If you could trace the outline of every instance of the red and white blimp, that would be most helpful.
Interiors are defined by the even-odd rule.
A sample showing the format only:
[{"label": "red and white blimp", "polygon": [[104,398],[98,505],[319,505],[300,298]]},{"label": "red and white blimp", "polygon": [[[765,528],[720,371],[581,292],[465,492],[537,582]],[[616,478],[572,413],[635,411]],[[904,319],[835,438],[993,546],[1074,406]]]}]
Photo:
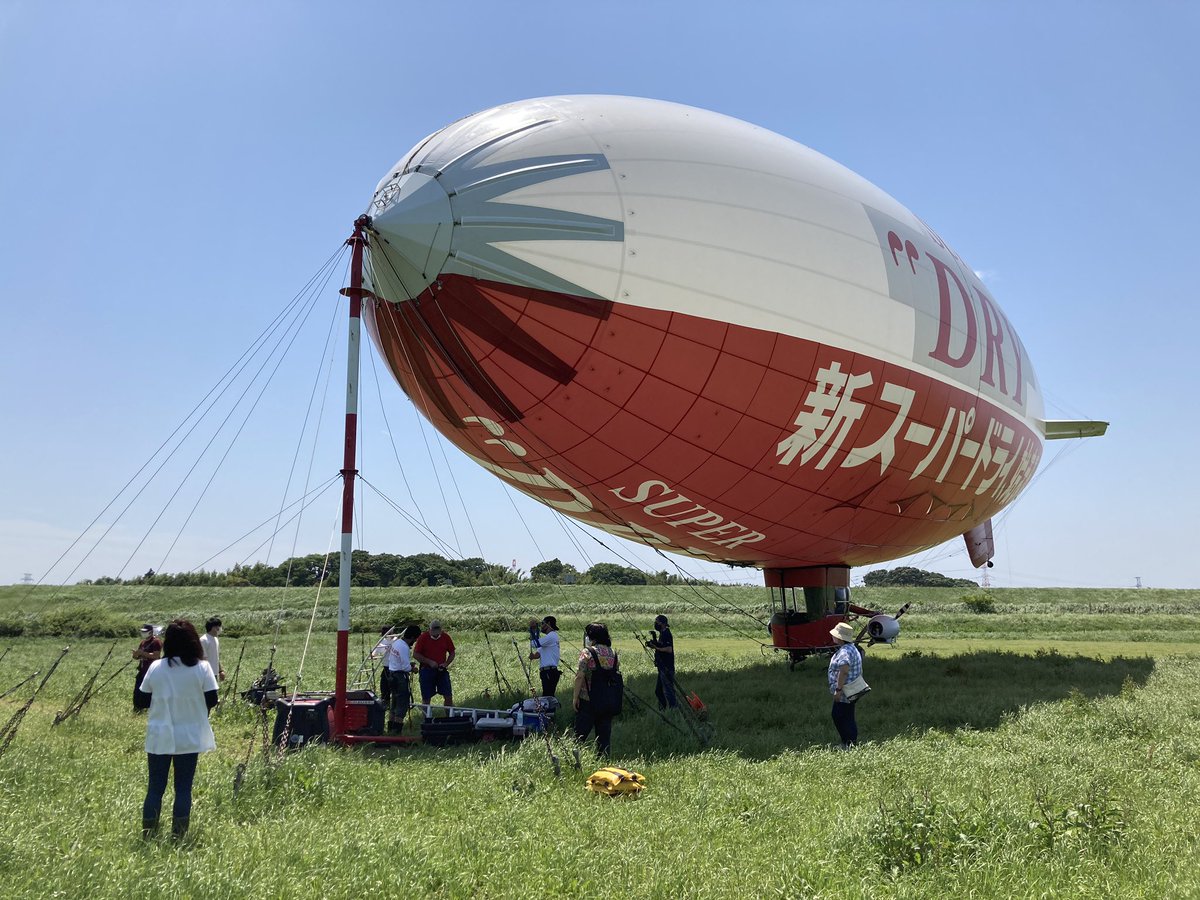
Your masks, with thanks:
[{"label": "red and white blimp", "polygon": [[548,506],[605,531],[690,557],[763,567],[769,586],[846,585],[848,567],[895,559],[965,534],[977,566],[991,558],[990,519],[1028,485],[1041,458],[1043,438],[1101,431],[1099,423],[1046,423],[1033,366],[1011,322],[972,269],[930,227],[879,188],[804,145],[733,118],[673,103],[615,96],[563,96],[512,103],[466,117],[424,139],[381,180],[368,208],[366,324],[379,351],[416,406],[446,437],[484,467]]}]

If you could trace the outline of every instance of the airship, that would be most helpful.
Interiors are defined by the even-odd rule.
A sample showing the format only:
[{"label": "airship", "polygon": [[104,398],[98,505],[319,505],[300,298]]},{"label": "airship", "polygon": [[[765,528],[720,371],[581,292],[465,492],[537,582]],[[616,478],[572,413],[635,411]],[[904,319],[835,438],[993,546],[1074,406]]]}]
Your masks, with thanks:
[{"label": "airship", "polygon": [[[973,269],[930,227],[885,192],[827,157],[786,137],[721,114],[652,99],[591,95],[549,97],[505,104],[458,120],[417,143],[378,183],[364,216],[364,320],[375,347],[420,413],[474,462],[545,505],[603,531],[687,557],[761,568],[778,604],[770,626],[777,646],[794,650],[829,644],[828,624],[869,611],[848,604],[849,568],[904,557],[963,535],[975,566],[991,562],[993,517],[1029,486],[1047,439],[1103,434],[1105,423],[1047,421],[1033,365],[1012,323]],[[871,635],[886,640],[898,627],[884,615]]]}]

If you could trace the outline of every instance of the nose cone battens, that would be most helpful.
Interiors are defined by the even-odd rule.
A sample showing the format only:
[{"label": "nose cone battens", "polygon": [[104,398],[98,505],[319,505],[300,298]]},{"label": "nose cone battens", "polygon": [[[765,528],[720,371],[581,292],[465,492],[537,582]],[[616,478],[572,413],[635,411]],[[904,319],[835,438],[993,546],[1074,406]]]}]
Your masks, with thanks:
[{"label": "nose cone battens", "polygon": [[399,176],[381,187],[371,205],[373,228],[378,237],[372,244],[371,263],[371,279],[374,291],[386,300],[398,302],[415,298],[437,278],[449,255],[453,229],[453,215],[449,197],[437,179],[418,172],[410,172]]}]

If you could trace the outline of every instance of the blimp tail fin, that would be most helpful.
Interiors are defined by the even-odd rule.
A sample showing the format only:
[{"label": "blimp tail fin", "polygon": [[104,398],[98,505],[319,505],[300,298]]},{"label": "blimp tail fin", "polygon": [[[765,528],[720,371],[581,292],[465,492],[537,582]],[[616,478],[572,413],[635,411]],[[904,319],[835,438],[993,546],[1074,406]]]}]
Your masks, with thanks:
[{"label": "blimp tail fin", "polygon": [[963,535],[972,565],[977,568],[989,563],[994,555],[994,542],[991,519],[990,518],[967,531]]},{"label": "blimp tail fin", "polygon": [[1101,436],[1105,434],[1109,423],[1102,421],[1072,420],[1046,420],[1040,422],[1045,439],[1050,440]]}]

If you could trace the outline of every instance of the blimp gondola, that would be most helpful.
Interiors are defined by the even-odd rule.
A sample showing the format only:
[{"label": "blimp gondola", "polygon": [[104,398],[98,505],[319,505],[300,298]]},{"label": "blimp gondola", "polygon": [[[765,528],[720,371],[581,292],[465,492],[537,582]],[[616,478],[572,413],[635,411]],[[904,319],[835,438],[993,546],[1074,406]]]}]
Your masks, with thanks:
[{"label": "blimp gondola", "polygon": [[894,559],[964,536],[975,566],[992,557],[991,519],[1030,483],[1047,438],[1103,433],[1104,422],[1046,422],[1034,367],[1012,324],[981,280],[935,231],[882,190],[805,145],[724,115],[663,101],[613,96],[562,96],[511,103],[468,116],[423,139],[381,179],[358,225],[363,244],[363,317],[377,350],[420,413],[472,460],[539,502],[607,532],[688,557],[762,568],[776,608],[770,626],[775,646],[798,656],[828,646],[831,624],[859,617],[868,640],[891,640],[899,630],[895,618],[850,603],[849,568]]}]

